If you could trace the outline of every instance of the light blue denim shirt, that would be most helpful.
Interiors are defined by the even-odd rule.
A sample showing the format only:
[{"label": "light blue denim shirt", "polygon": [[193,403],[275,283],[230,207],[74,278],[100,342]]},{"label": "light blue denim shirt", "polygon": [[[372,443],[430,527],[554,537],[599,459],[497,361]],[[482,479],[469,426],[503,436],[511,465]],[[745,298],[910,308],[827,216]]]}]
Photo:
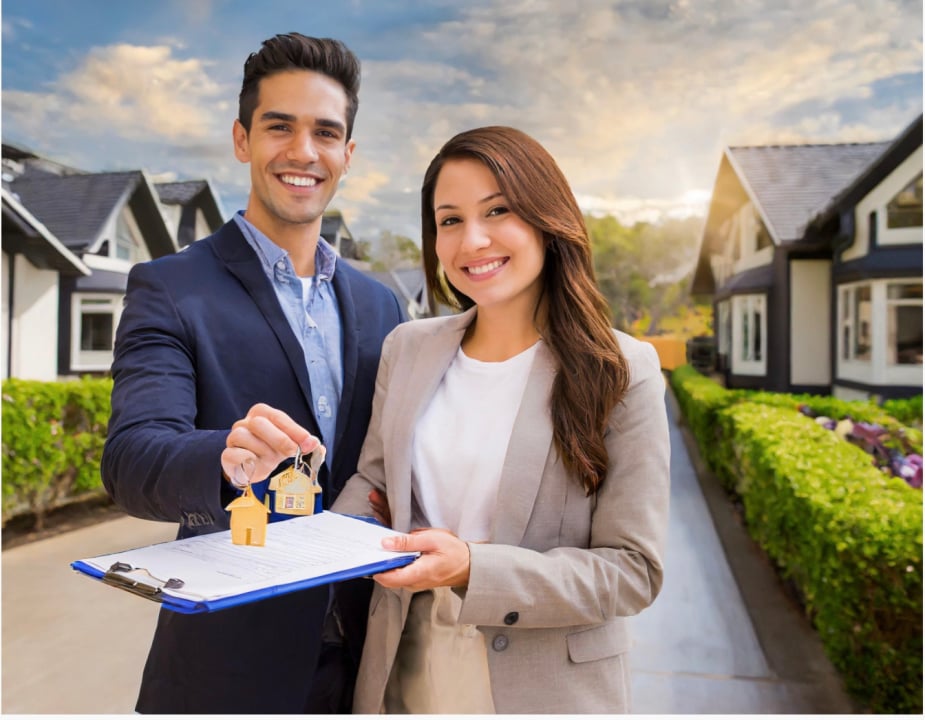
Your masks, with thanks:
[{"label": "light blue denim shirt", "polygon": [[319,238],[315,258],[315,277],[301,278],[297,276],[287,252],[274,243],[244,217],[243,210],[233,216],[245,238],[256,253],[267,276],[270,280],[289,324],[303,349],[311,386],[313,407],[327,453],[326,462],[331,467],[337,413],[343,386],[342,331],[339,307],[332,283],[337,257],[336,252],[323,238]]}]

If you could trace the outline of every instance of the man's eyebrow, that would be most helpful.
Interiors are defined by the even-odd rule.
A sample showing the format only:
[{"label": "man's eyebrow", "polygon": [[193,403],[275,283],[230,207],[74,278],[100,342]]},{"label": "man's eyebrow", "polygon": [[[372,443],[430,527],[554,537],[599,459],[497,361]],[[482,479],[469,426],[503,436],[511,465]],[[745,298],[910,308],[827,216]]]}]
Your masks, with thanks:
[{"label": "man's eyebrow", "polygon": [[260,120],[263,121],[280,121],[293,122],[297,119],[294,115],[277,111],[266,111],[261,115]]},{"label": "man's eyebrow", "polygon": [[346,132],[346,126],[341,122],[337,120],[322,118],[318,118],[315,123],[317,126],[334,129],[342,132]]},{"label": "man's eyebrow", "polygon": [[[499,197],[503,197],[503,193],[499,192],[493,193],[478,201],[478,204],[483,204],[492,200]],[[457,206],[450,204],[442,204],[434,208],[435,211],[443,209],[456,209]]]}]

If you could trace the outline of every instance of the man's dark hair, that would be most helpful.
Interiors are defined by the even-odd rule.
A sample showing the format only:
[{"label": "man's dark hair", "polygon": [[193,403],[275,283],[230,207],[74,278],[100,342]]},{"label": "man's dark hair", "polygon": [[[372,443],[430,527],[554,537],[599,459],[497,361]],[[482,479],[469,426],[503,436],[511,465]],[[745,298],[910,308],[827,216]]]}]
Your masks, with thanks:
[{"label": "man's dark hair", "polygon": [[358,94],[360,82],[360,61],[341,41],[333,39],[308,37],[298,33],[277,34],[264,41],[260,50],[250,54],[244,64],[244,74],[239,99],[239,120],[249,134],[253,114],[258,104],[260,80],[274,73],[291,70],[309,70],[321,73],[333,79],[343,86],[347,99],[346,118],[347,141],[351,138],[355,118],[358,107]]}]

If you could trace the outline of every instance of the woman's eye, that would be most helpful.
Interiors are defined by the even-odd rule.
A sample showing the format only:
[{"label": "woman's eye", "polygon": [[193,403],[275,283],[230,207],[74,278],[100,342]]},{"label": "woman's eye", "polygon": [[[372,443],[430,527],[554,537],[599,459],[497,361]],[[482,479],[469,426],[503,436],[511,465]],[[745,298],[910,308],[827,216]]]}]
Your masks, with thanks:
[{"label": "woman's eye", "polygon": [[438,221],[438,226],[447,226],[456,224],[459,222],[459,218],[452,216],[448,216]]},{"label": "woman's eye", "polygon": [[509,212],[509,209],[503,206],[498,206],[490,209],[487,216],[495,216],[505,214]]}]

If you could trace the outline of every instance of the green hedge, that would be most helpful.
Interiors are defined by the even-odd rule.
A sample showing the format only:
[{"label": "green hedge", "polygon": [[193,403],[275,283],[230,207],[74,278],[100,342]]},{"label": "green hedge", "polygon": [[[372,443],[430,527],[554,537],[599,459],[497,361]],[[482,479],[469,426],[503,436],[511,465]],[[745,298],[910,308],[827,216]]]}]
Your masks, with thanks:
[{"label": "green hedge", "polygon": [[808,404],[815,413],[898,426],[899,422],[872,403],[846,403],[829,398],[725,390],[714,381],[680,367],[670,378],[682,410],[709,465],[744,505],[748,531],[799,589],[832,662],[842,674],[850,691],[874,712],[922,713],[922,492],[874,467],[868,454],[796,411],[800,403]]},{"label": "green hedge", "polygon": [[2,518],[4,525],[11,517],[33,512],[37,528],[41,528],[45,514],[50,510],[87,495],[104,494],[99,469],[110,410],[111,379],[86,378],[68,382],[46,382],[11,379],[2,382]]}]

